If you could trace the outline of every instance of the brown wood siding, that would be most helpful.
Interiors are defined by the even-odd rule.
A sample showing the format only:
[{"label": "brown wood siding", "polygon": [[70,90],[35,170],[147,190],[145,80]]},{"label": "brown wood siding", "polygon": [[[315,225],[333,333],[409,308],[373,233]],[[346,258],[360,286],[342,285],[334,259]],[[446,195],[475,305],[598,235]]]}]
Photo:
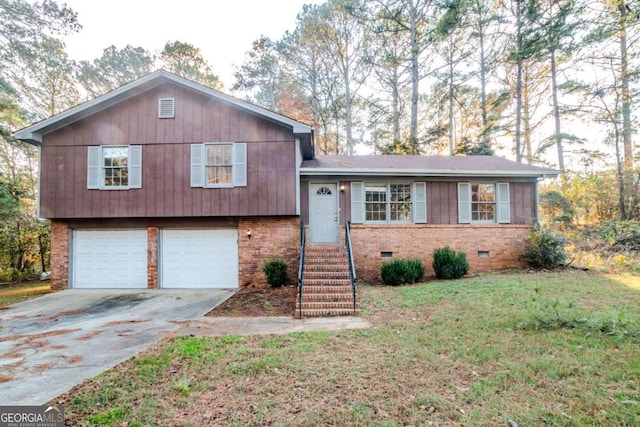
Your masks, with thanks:
[{"label": "brown wood siding", "polygon": [[427,200],[427,223],[434,224],[457,224],[458,220],[457,215],[458,215],[457,192],[457,182],[427,182],[426,186]]},{"label": "brown wood siding", "polygon": [[308,226],[309,222],[309,212],[310,208],[309,191],[309,181],[301,181],[300,189],[301,211],[301,221],[304,221]]},{"label": "brown wood siding", "polygon": [[[296,215],[295,137],[284,128],[240,110],[172,85],[166,85],[151,90],[46,136],[42,147],[41,216],[48,218],[182,217],[219,216]],[[190,188],[190,144],[203,142],[247,142],[247,186],[228,189]],[[87,190],[87,146],[117,144],[142,145],[142,188],[131,190]],[[160,97],[175,97],[175,119],[157,119],[157,102]]]},{"label": "brown wood siding", "polygon": [[[427,218],[428,224],[458,224],[457,182],[449,181],[426,181],[427,201]],[[535,182],[510,182],[510,192],[511,224],[524,225],[535,224]],[[340,220],[341,224],[350,219],[351,215],[350,193],[351,181],[340,181],[340,186],[345,185],[345,192],[340,192]],[[308,181],[303,181],[301,185],[301,218],[309,224],[309,206]],[[354,182],[362,182],[361,179]]]},{"label": "brown wood siding", "polygon": [[512,182],[509,187],[510,191],[511,223],[516,224],[532,225],[536,222],[535,199],[535,183],[529,182]]}]

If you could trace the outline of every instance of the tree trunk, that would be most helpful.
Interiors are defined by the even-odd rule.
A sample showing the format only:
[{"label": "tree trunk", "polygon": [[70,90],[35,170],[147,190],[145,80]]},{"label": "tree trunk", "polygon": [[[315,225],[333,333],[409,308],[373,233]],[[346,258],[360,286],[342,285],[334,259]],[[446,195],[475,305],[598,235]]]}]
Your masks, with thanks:
[{"label": "tree trunk", "polygon": [[523,63],[522,57],[523,41],[522,28],[521,5],[521,0],[516,0],[516,15],[517,37],[516,43],[517,45],[517,69],[516,92],[516,110],[515,133],[515,141],[516,161],[521,164],[522,161],[521,136],[522,105],[523,89],[522,85]]},{"label": "tree trunk", "polygon": [[455,141],[454,124],[454,77],[453,54],[453,44],[451,38],[449,38],[449,77],[448,75],[449,91],[448,98],[449,104],[449,121],[448,125],[449,129],[449,147],[450,155],[454,155],[456,147]]},{"label": "tree trunk", "polygon": [[555,54],[555,49],[551,49],[550,52],[551,79],[552,87],[552,94],[553,110],[555,125],[555,135],[558,157],[558,165],[561,172],[563,173],[565,169],[563,147],[561,129],[559,105],[558,97],[556,61]]},{"label": "tree trunk", "polygon": [[419,154],[417,135],[417,124],[419,92],[419,48],[417,38],[417,26],[416,11],[414,3],[414,0],[409,0],[410,26],[411,64],[412,87],[411,104],[410,133],[410,143],[412,154]]},{"label": "tree trunk", "polygon": [[631,137],[632,132],[630,92],[629,83],[628,55],[627,50],[627,25],[626,21],[627,17],[627,11],[625,2],[620,1],[620,45],[621,75],[622,127],[623,126],[622,132],[624,155],[624,163],[625,175],[631,175],[633,167],[633,149]]},{"label": "tree trunk", "polygon": [[524,145],[526,150],[527,156],[527,163],[530,164],[532,163],[533,157],[531,141],[531,127],[530,106],[529,75],[528,70],[523,70],[524,72],[523,93],[522,118],[524,129]]},{"label": "tree trunk", "polygon": [[480,56],[480,63],[481,97],[482,125],[482,144],[486,147],[490,146],[488,127],[487,100],[486,93],[486,61],[484,47],[484,36],[482,24],[480,24],[479,32]]},{"label": "tree trunk", "polygon": [[615,150],[616,156],[617,177],[619,193],[619,202],[620,217],[622,221],[628,219],[627,214],[625,200],[625,183],[624,164],[622,159],[622,155],[620,151],[620,134],[617,123],[614,123]]}]

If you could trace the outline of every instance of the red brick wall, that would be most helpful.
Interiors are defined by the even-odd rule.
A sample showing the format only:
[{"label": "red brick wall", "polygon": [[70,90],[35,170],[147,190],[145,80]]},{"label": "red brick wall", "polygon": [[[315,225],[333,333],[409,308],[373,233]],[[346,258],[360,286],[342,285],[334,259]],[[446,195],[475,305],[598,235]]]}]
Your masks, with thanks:
[{"label": "red brick wall", "polygon": [[[262,287],[267,286],[262,269],[265,260],[276,257],[284,259],[288,263],[289,281],[292,285],[297,283],[297,277],[299,257],[299,237],[300,229],[298,217],[274,217],[270,218],[252,218],[239,220],[239,240],[238,244],[239,256],[239,287]],[[51,223],[51,289],[55,291],[67,289],[69,281],[69,228],[66,222],[54,220]],[[148,226],[148,289],[154,289],[158,288],[158,227]],[[247,238],[247,230],[251,230],[252,234],[251,238]]]},{"label": "red brick wall", "polygon": [[[288,266],[288,280],[291,285],[297,283],[299,256],[300,232],[300,219],[296,217],[287,217],[281,218],[274,217],[270,218],[254,218],[240,219],[238,232],[239,238],[239,287],[268,287],[262,270],[265,260],[276,257],[284,259]],[[251,230],[251,238],[247,237],[247,230]]]},{"label": "red brick wall", "polygon": [[158,227],[148,227],[148,237],[147,235],[148,243],[147,249],[148,255],[147,273],[148,277],[148,289],[158,289]]},{"label": "red brick wall", "polygon": [[[393,258],[415,257],[420,258],[424,263],[427,275],[434,275],[432,267],[432,256],[434,249],[449,245],[453,250],[466,252],[471,272],[475,271],[492,270],[523,267],[524,263],[521,258],[526,242],[532,226],[520,225],[435,225],[431,224],[402,226],[398,225],[389,226],[352,224],[351,231],[353,250],[358,278],[367,281],[380,281],[380,266],[391,258],[381,258],[381,252],[393,252]],[[479,257],[478,251],[489,251],[489,258]]]},{"label": "red brick wall", "polygon": [[51,233],[51,270],[50,287],[52,291],[58,291],[68,289],[69,255],[69,229],[66,223],[58,221],[52,220],[50,225]]}]

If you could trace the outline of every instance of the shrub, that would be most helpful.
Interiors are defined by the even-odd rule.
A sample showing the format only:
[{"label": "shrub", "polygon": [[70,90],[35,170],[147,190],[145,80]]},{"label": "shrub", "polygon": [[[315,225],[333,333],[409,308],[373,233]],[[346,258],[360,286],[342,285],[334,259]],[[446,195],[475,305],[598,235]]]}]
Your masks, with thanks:
[{"label": "shrub", "polygon": [[405,259],[406,276],[407,282],[412,284],[417,282],[421,280],[424,276],[425,272],[425,268],[421,260],[413,258],[415,259]]},{"label": "shrub", "polygon": [[547,228],[543,227],[533,230],[530,234],[528,241],[527,248],[525,252],[525,257],[529,265],[536,268],[552,268],[564,264],[568,256],[565,250],[565,239],[555,234]]},{"label": "shrub", "polygon": [[628,220],[626,221],[609,221],[603,224],[599,234],[601,238],[607,242],[611,246],[617,249],[630,250],[640,250],[640,221],[634,220]]},{"label": "shrub", "polygon": [[447,246],[434,250],[433,259],[433,268],[438,279],[457,279],[462,277],[467,273],[469,266],[465,252],[456,252]]},{"label": "shrub", "polygon": [[421,260],[408,258],[406,259],[396,259],[392,261],[386,262],[381,266],[381,278],[386,285],[395,286],[408,283],[413,284],[420,280],[424,277],[425,269]]},{"label": "shrub", "polygon": [[278,287],[282,286],[286,282],[287,270],[287,265],[283,260],[279,259],[273,259],[266,261],[263,267],[263,271],[266,277],[267,283],[273,287]]}]

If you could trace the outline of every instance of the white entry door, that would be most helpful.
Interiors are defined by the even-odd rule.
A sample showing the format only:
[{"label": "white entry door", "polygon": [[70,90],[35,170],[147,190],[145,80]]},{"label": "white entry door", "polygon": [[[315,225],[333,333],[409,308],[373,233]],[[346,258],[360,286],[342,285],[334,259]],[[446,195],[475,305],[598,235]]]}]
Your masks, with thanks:
[{"label": "white entry door", "polygon": [[163,229],[161,236],[161,288],[238,288],[238,236],[237,229]]},{"label": "white entry door", "polygon": [[337,243],[339,240],[338,198],[337,189],[337,184],[316,184],[314,183],[310,185],[310,239],[312,243]]}]

